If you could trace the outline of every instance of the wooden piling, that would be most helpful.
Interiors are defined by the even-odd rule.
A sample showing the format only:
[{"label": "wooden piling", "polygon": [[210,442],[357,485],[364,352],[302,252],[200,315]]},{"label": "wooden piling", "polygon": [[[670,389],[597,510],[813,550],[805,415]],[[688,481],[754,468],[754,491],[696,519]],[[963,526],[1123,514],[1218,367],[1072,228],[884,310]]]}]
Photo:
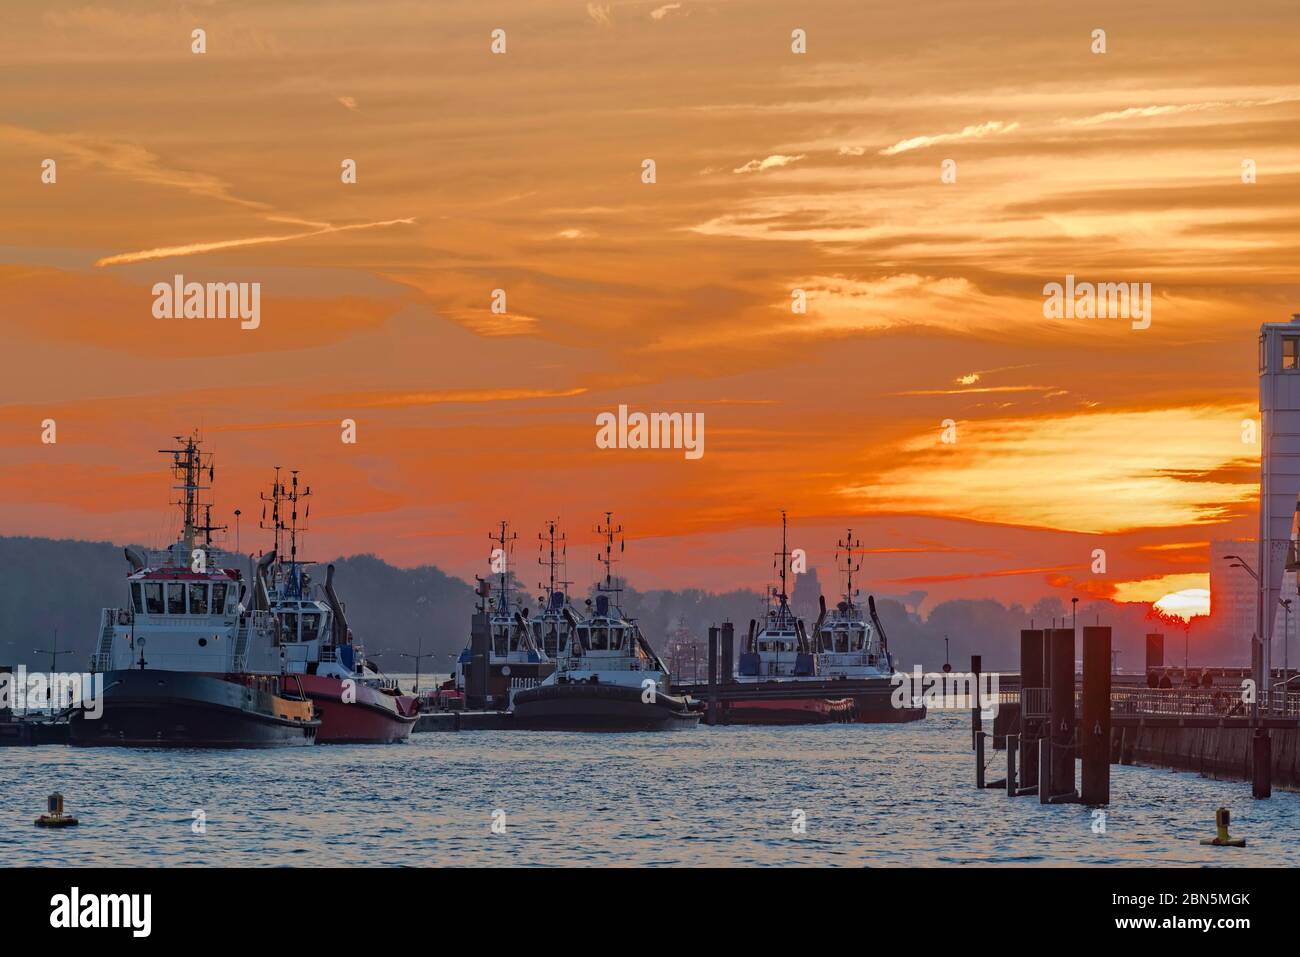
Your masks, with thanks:
[{"label": "wooden piling", "polygon": [[985,789],[985,733],[978,730],[975,735],[976,771],[976,787],[980,789]]},{"label": "wooden piling", "polygon": [[1006,776],[1006,792],[1009,797],[1015,796],[1017,792],[1017,751],[1019,744],[1019,737],[1015,735],[1008,735],[1006,743],[1006,755],[1007,759]]},{"label": "wooden piling", "polygon": [[1042,719],[1027,717],[1026,688],[1043,688],[1046,684],[1043,666],[1044,650],[1044,632],[1038,629],[1021,630],[1020,667],[1021,703],[1020,739],[1023,752],[1021,756],[1021,780],[1027,787],[1036,784],[1039,776],[1037,739],[1041,733]]},{"label": "wooden piling", "polygon": [[1038,788],[1039,804],[1049,804],[1052,791],[1051,773],[1052,767],[1052,745],[1051,736],[1044,735],[1037,740],[1038,748]]},{"label": "wooden piling", "polygon": [[1082,636],[1083,651],[1082,727],[1078,730],[1082,765],[1081,774],[1081,801],[1092,806],[1109,804],[1111,720],[1110,702],[1111,684],[1111,630],[1109,626],[1084,627]]},{"label": "wooden piling", "polygon": [[972,731],[972,746],[976,747],[982,735],[982,720],[980,696],[980,674],[982,666],[982,655],[971,655],[971,672],[973,676]]},{"label": "wooden piling", "polygon": [[1075,643],[1073,629],[1053,629],[1050,633],[1050,659],[1048,665],[1050,676],[1050,702],[1049,735],[1052,746],[1053,765],[1050,774],[1052,788],[1051,797],[1073,794],[1075,790],[1075,726],[1074,677]]},{"label": "wooden piling", "polygon": [[1252,797],[1258,799],[1266,799],[1271,797],[1271,740],[1267,729],[1256,728],[1252,740]]},{"label": "wooden piling", "polygon": [[482,710],[487,708],[491,634],[487,612],[477,612],[472,616],[471,629],[471,650],[470,673],[471,679],[467,684],[467,707],[472,710]]},{"label": "wooden piling", "polygon": [[718,724],[718,713],[720,706],[718,690],[718,670],[719,628],[711,625],[708,630],[708,673],[707,677],[708,685],[708,703],[706,713],[706,723],[711,726]]},{"label": "wooden piling", "polygon": [[719,680],[720,685],[726,685],[734,682],[734,653],[735,649],[734,624],[725,620],[721,627],[720,671]]}]

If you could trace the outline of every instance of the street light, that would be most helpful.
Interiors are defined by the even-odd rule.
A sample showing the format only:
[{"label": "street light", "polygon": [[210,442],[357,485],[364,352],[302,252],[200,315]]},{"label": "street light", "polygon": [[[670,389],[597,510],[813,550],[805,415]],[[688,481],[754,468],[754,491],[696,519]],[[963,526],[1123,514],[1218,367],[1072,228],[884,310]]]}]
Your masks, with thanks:
[{"label": "street light", "polygon": [[[1269,692],[1268,685],[1271,681],[1271,668],[1267,663],[1268,653],[1272,650],[1264,646],[1263,584],[1259,576],[1240,555],[1226,555],[1224,559],[1233,561],[1230,567],[1240,568],[1246,571],[1256,583],[1256,634],[1252,645],[1251,666],[1252,676],[1256,689],[1256,700],[1251,706],[1252,722],[1257,721],[1259,702],[1258,695]],[[1258,643],[1259,655],[1259,663],[1255,661],[1255,643]]]},{"label": "street light", "polygon": [[1225,560],[1232,560],[1236,563],[1230,567],[1237,567],[1242,568],[1248,572],[1258,583],[1259,577],[1255,571],[1247,564],[1244,559],[1239,556],[1233,555],[1224,556]]},{"label": "street light", "polygon": [[1285,608],[1284,647],[1283,689],[1285,693],[1289,688],[1289,625],[1292,603],[1292,599],[1279,599],[1279,603]]},{"label": "street light", "polygon": [[436,657],[436,653],[422,654],[422,634],[418,636],[417,654],[403,653],[398,654],[401,657],[415,659],[416,665],[415,682],[414,691],[418,696],[419,690],[420,666],[420,661],[425,657],[431,658]]}]

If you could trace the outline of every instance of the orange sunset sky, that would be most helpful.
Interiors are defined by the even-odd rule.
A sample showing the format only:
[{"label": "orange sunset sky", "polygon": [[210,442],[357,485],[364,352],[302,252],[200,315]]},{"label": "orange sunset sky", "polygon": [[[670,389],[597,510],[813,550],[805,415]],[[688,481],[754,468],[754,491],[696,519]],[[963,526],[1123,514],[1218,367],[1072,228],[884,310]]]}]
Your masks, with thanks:
[{"label": "orange sunset sky", "polygon": [[[163,543],[175,526],[160,447],[196,426],[217,458],[216,516],[243,509],[242,550],[267,546],[256,497],[276,465],[301,469],[314,492],[308,551],[316,559],[369,550],[399,565],[434,563],[465,578],[486,568],[489,528],[507,517],[530,545],[545,518],[558,516],[571,537],[570,576],[583,586],[595,576],[593,525],[608,508],[629,528],[625,571],[637,586],[763,587],[779,537],[779,508],[790,510],[792,539],[830,583],[833,542],[849,524],[867,549],[863,582],[872,591],[1029,602],[1048,594],[1142,600],[1206,584],[1209,539],[1253,536],[1259,448],[1241,429],[1255,414],[1257,325],[1300,312],[1299,10],[1293,0],[1165,3],[383,2],[9,3],[0,13],[0,297],[5,359],[0,385],[0,533]],[[704,413],[706,455],[596,448],[595,416],[618,407]],[[261,328],[244,332],[234,320],[154,319],[151,287],[180,273],[188,280],[261,282]],[[1152,283],[1153,324],[1143,331],[1120,319],[1044,319],[1042,287],[1065,278]],[[357,420],[358,444],[340,443],[341,419]],[[1095,547],[1107,549],[1107,575],[1089,571]],[[57,420],[57,445],[40,443],[44,418]],[[807,315],[790,311],[794,288],[807,290]],[[489,311],[494,288],[507,291],[507,314]],[[807,54],[791,53],[793,29],[807,31]],[[41,183],[43,159],[57,160],[57,183]],[[506,30],[507,53],[490,52],[492,30]],[[340,182],[342,160],[356,160],[357,183]],[[207,53],[191,53],[193,29],[206,30]],[[957,422],[957,443],[940,442],[944,419]],[[657,183],[641,182],[642,160],[655,160]],[[943,160],[956,161],[957,182],[940,182]],[[1106,30],[1107,53],[1090,52],[1096,28]],[[1242,183],[1244,159],[1256,162],[1258,182]]]}]

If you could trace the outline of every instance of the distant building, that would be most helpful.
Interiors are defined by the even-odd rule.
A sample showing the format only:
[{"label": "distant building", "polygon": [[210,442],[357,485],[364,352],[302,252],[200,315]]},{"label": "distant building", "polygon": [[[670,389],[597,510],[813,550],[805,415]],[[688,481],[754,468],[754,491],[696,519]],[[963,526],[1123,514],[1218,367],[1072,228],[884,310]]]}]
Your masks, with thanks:
[{"label": "distant building", "polygon": [[1210,605],[1212,618],[1218,630],[1231,637],[1233,647],[1241,649],[1249,660],[1250,639],[1256,630],[1257,583],[1244,568],[1232,567],[1234,563],[1228,556],[1237,555],[1245,558],[1247,563],[1253,566],[1256,554],[1255,541],[1246,539],[1210,541]]}]

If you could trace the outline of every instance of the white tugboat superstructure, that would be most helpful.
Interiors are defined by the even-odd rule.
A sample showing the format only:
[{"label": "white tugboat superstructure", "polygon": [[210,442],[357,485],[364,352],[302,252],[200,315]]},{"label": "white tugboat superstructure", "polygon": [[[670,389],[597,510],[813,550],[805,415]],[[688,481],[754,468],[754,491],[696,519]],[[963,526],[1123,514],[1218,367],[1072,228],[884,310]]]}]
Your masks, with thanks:
[{"label": "white tugboat superstructure", "polygon": [[[845,589],[842,600],[828,612],[821,598],[821,616],[813,630],[818,674],[830,678],[863,678],[886,677],[894,673],[893,662],[881,630],[868,621],[858,601],[858,592],[854,588],[853,575],[862,568],[856,561],[856,555],[860,554],[861,542],[854,540],[850,528],[843,540],[837,543],[837,568],[845,577]],[[871,598],[870,617],[875,618],[874,603]],[[843,568],[838,567],[841,554],[845,560]]]}]

